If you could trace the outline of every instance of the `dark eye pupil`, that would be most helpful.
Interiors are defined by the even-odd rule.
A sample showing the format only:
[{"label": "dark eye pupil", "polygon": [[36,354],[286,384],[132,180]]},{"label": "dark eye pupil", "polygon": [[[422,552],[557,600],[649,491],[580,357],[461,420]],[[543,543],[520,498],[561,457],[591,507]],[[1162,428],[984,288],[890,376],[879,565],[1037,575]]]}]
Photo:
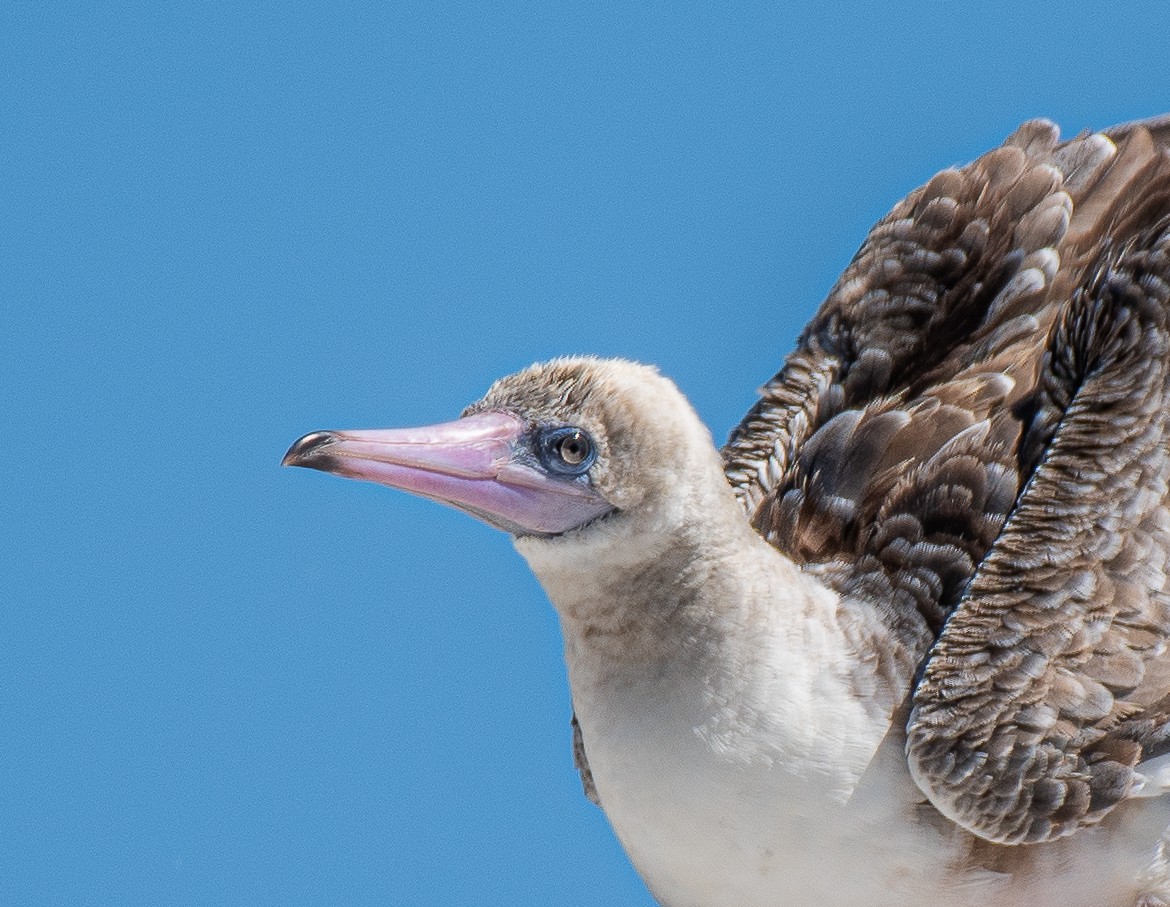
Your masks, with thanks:
[{"label": "dark eye pupil", "polygon": [[597,454],[593,440],[583,429],[571,426],[558,426],[541,429],[537,437],[535,451],[545,469],[561,476],[575,478],[585,475],[591,468],[596,458]]},{"label": "dark eye pupil", "polygon": [[573,433],[562,439],[558,446],[558,452],[561,458],[566,464],[575,466],[583,462],[589,454],[589,443],[581,433]]}]

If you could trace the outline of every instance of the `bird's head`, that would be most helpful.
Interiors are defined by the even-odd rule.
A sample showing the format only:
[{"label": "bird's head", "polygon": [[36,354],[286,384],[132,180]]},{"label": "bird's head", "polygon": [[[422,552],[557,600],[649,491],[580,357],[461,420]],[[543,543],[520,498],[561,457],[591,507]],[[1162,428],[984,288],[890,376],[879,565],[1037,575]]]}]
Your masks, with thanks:
[{"label": "bird's head", "polygon": [[506,531],[528,545],[569,536],[619,539],[645,531],[648,526],[682,519],[680,493],[698,476],[721,476],[720,461],[706,429],[675,385],[652,368],[631,362],[580,357],[538,364],[499,380],[456,421],[415,429],[316,432],[300,438],[285,455],[284,465],[302,466],[387,485],[451,505]]}]

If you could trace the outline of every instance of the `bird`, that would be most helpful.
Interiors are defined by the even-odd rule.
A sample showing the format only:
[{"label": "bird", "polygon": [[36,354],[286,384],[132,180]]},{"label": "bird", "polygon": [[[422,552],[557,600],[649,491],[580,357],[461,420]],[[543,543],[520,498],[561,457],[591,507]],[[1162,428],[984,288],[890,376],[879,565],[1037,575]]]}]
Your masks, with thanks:
[{"label": "bird", "polygon": [[540,363],[497,381],[455,420],[423,428],[312,432],[292,444],[283,463],[391,486],[459,509],[509,534],[558,613],[571,694],[573,753],[586,795],[599,805],[652,896],[665,907],[774,907],[778,905],[1152,907],[1170,905],[1170,114],[1064,139],[1051,121],[1029,120],[989,153],[938,173],[877,223],[741,423],[720,449],[678,387],[651,365],[579,355]]}]

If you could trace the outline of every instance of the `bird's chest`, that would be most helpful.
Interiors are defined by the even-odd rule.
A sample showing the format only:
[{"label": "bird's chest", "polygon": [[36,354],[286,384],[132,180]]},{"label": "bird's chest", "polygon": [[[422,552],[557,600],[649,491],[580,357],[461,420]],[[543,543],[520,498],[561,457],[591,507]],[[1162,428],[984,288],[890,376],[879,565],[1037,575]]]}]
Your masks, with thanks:
[{"label": "bird's chest", "polygon": [[653,679],[600,689],[574,684],[574,700],[582,726],[586,754],[606,814],[631,859],[659,901],[668,907],[773,907],[778,903],[837,903],[822,890],[829,881],[838,892],[843,890],[838,878],[850,846],[841,836],[849,796],[879,735],[871,734],[848,743],[817,726],[826,715],[811,715],[794,742],[799,754],[786,747],[781,725],[792,720],[755,706],[758,691],[738,689],[733,697],[691,677],[672,675],[669,671]]},{"label": "bird's chest", "polygon": [[600,750],[594,775],[605,812],[630,858],[659,902],[670,907],[749,907],[775,904],[778,891],[793,890],[794,879],[826,877],[828,866],[817,866],[821,861],[816,849],[807,849],[799,839],[819,818],[814,810],[795,807],[791,800],[783,813],[804,813],[798,822],[772,808],[786,794],[799,800],[801,792],[750,766],[733,766],[712,757],[705,772],[701,760],[687,760],[686,753],[658,747]]},{"label": "bird's chest", "polygon": [[[1000,859],[987,859],[968,834],[933,815],[905,770],[900,735],[870,744],[865,734],[853,736],[850,753],[834,747],[796,759],[775,742],[775,728],[731,730],[696,712],[656,698],[643,687],[638,708],[626,703],[620,716],[612,712],[613,700],[591,716],[590,697],[575,695],[587,756],[604,810],[636,869],[663,907],[768,907],[814,904],[818,907],[979,907],[992,903],[1007,907],[1128,907],[1138,904],[1144,879],[1156,864],[1154,843],[1166,825],[1166,811],[1125,819],[1139,830],[1116,825]],[[591,719],[604,715],[605,726],[594,729]]]}]

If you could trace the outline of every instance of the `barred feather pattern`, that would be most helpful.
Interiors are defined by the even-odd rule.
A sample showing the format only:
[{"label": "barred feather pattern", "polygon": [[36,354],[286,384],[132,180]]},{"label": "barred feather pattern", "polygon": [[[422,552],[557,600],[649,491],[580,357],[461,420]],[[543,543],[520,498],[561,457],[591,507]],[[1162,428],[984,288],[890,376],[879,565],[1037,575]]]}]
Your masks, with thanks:
[{"label": "barred feather pattern", "polygon": [[1167,384],[1170,367],[1170,153],[1170,117],[1061,141],[1055,125],[1027,122],[1000,147],[964,167],[944,170],[879,222],[723,451],[727,476],[756,528],[771,543],[841,593],[843,623],[858,653],[858,692],[891,714],[911,698],[906,747],[912,775],[937,810],[989,842],[1018,843],[1051,840],[1098,821],[1142,783],[1138,764],[1170,749],[1170,667],[1163,656],[1170,633]]}]

